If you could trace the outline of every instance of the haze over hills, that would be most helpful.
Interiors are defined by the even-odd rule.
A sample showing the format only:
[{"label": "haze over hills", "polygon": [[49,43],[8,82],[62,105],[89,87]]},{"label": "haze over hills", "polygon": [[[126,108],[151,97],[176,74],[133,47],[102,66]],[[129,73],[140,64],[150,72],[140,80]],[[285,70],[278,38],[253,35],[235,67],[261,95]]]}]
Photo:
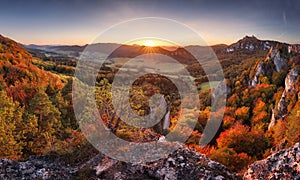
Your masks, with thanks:
[{"label": "haze over hills", "polygon": [[[229,47],[228,51],[230,52],[233,51],[229,49],[243,49],[251,51],[256,50],[262,50],[269,49],[270,47],[280,43],[280,42],[272,40],[262,40],[258,39],[254,36],[246,36],[234,43],[229,45],[223,44],[212,45],[211,47],[214,49],[219,50],[223,50]],[[43,50],[51,52],[68,52],[79,53],[83,51],[87,46],[87,45],[80,46],[78,45],[38,45],[31,44],[27,45],[21,45],[27,49],[32,49]],[[93,49],[98,51],[101,52],[110,52],[110,50],[114,50],[118,47],[122,46],[122,44],[112,43],[97,43],[95,44],[89,44],[90,47],[91,45],[91,50]],[[140,45],[134,44],[136,45],[124,45],[124,47],[131,48],[138,48],[145,47],[144,45]],[[194,45],[188,45],[181,48],[200,48],[204,46]],[[290,44],[282,42],[283,43],[287,45],[291,45],[298,48],[300,45],[298,44]],[[160,47],[164,48],[164,45]],[[176,51],[177,47],[175,50]]]},{"label": "haze over hills", "polygon": [[[290,51],[299,52],[300,50],[300,45],[292,45],[271,40],[260,40],[253,36],[245,36],[245,37],[230,45],[221,44],[208,47],[196,45],[192,45],[183,47],[177,47],[174,49],[166,48],[158,46],[150,47],[139,45],[126,45],[110,43],[102,43],[80,46],[75,45],[71,46],[47,46],[27,45],[23,45],[28,51],[34,54],[39,53],[44,55],[49,58],[54,57],[61,57],[78,58],[103,61],[106,60],[105,62],[111,64],[115,64],[114,59],[126,59],[124,62],[144,54],[153,53],[166,55],[176,60],[185,65],[188,65],[190,69],[193,69],[193,64],[197,63],[196,60],[200,61],[202,66],[206,69],[210,69],[214,71],[210,60],[216,58],[210,53],[214,51],[218,59],[223,68],[223,71],[226,77],[232,76],[234,72],[228,70],[229,67],[238,66],[247,63],[255,64],[255,59],[251,61],[248,61],[249,58],[255,57],[260,58],[258,57],[264,58],[272,46],[275,47],[280,44],[287,48],[290,48]],[[197,73],[194,71],[190,73],[194,76],[200,75],[205,76],[204,70],[201,70]]]}]

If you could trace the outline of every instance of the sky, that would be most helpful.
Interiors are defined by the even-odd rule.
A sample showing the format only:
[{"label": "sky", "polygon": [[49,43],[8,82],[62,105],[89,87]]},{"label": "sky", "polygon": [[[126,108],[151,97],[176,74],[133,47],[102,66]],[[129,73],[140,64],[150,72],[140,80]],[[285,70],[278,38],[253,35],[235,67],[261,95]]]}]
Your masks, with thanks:
[{"label": "sky", "polygon": [[[0,34],[8,37],[25,44],[35,44],[44,45],[48,44],[63,45],[63,44],[72,45],[76,44],[81,45],[91,43],[100,33],[117,24],[131,19],[147,17],[158,17],[171,19],[184,24],[192,29],[202,37],[208,45],[219,44],[230,44],[240,39],[246,35],[254,35],[260,39],[276,40],[289,43],[300,43],[300,1],[296,0],[250,0],[252,1],[236,0],[221,1],[210,0],[176,1],[166,0],[162,1],[156,0],[151,1],[121,0],[112,1],[98,0],[50,0],[46,1],[36,0],[1,0],[0,4]],[[116,43],[123,43],[117,34],[110,33],[110,37],[106,37],[105,41]],[[136,29],[146,33],[152,29]],[[194,43],[186,40],[186,45]],[[180,38],[185,38],[186,34],[182,34]]]}]

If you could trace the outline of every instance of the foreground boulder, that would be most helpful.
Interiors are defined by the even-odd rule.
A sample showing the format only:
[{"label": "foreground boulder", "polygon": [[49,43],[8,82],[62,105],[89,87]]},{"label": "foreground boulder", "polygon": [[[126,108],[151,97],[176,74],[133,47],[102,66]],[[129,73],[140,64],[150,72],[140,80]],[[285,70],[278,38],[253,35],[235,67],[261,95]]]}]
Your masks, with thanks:
[{"label": "foreground boulder", "polygon": [[294,146],[288,149],[283,150],[271,155],[267,158],[263,160],[255,162],[252,164],[244,175],[244,179],[300,179],[300,143],[296,143]]},{"label": "foreground boulder", "polygon": [[65,167],[60,164],[61,163],[55,162],[50,162],[46,156],[31,156],[27,161],[23,162],[17,162],[7,159],[1,159],[0,162],[0,180],[23,179],[29,180],[34,179],[72,179],[73,175],[75,175],[78,170],[76,169],[78,168]]}]

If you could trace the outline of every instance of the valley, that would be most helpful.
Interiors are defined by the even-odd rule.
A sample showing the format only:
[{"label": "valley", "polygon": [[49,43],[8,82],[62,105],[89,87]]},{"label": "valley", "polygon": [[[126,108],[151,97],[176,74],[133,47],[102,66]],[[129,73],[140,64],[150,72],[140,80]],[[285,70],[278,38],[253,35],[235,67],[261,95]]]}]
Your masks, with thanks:
[{"label": "valley", "polygon": [[[231,45],[217,45],[209,47],[195,45],[175,48],[171,50],[158,46],[150,47],[135,45],[126,45],[110,43],[103,43],[80,46],[54,46],[22,45],[4,36],[0,37],[0,179],[64,178],[65,179],[86,178],[130,179],[135,175],[139,178],[159,179],[164,176],[172,179],[207,178],[212,177],[222,179],[283,178],[299,178],[300,106],[300,80],[299,76],[300,64],[300,45],[268,40],[260,40],[253,36],[246,36]],[[82,131],[99,132],[98,121],[103,121],[105,129],[120,139],[134,143],[157,141],[171,132],[179,136],[191,131],[186,141],[172,154],[151,163],[131,163],[119,161],[107,156],[93,146]],[[111,91],[118,73],[122,83],[133,77],[138,76],[132,83],[129,92],[129,106],[137,116],[145,116],[151,114],[150,100],[153,95],[161,93],[170,112],[169,119],[170,123],[167,129],[162,128],[160,123],[148,128],[140,128],[128,123],[124,120],[130,113],[120,117],[113,105]],[[188,79],[195,83],[200,104],[194,99],[182,98],[177,86],[171,80]],[[222,121],[217,133],[205,148],[198,145],[204,134],[204,129],[211,121],[212,117],[219,117]],[[80,104],[87,97],[89,92],[95,96],[96,107],[100,116],[95,119],[91,118],[88,107]],[[74,107],[80,107],[81,115],[89,121],[83,130],[74,113]],[[292,162],[274,158],[276,156],[284,156],[284,152],[293,153]],[[85,89],[73,93],[74,81],[79,81]],[[282,160],[285,166],[294,165],[289,169],[285,169],[283,165],[276,168],[269,164]],[[173,147],[177,146],[176,141],[169,140],[162,145]],[[213,108],[212,102],[226,104],[224,108]],[[131,146],[119,149],[116,146],[115,151],[134,151]],[[214,61],[219,61],[222,71],[215,66]],[[146,156],[155,151],[148,147]],[[266,175],[265,166],[272,167]],[[225,97],[222,102],[217,101],[220,96]],[[121,91],[123,87],[121,82],[118,87]],[[117,98],[122,99],[124,95],[120,94]],[[182,109],[183,103],[189,105]],[[185,89],[193,89],[187,85]],[[196,122],[191,118],[196,116]],[[256,168],[257,160],[260,165]],[[184,74],[185,69],[189,75]],[[60,170],[55,167],[62,166]],[[294,173],[289,176],[289,171]],[[193,123],[197,124],[190,128]]]}]

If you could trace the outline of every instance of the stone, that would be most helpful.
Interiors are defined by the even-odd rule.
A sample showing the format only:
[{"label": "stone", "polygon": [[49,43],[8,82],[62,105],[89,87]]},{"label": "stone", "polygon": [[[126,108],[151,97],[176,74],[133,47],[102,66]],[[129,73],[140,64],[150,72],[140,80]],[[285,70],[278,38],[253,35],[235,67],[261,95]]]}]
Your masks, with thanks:
[{"label": "stone", "polygon": [[272,116],[268,129],[271,129],[276,123],[278,119],[283,118],[284,118],[288,111],[287,109],[288,105],[286,102],[286,94],[295,90],[294,85],[296,82],[299,75],[299,70],[296,68],[292,68],[286,77],[285,80],[285,88],[280,99],[276,109],[272,111]]},{"label": "stone", "polygon": [[283,150],[271,155],[265,159],[254,163],[249,166],[243,177],[243,179],[247,180],[254,179],[300,179],[300,143],[296,143],[295,145],[287,149]]},{"label": "stone", "polygon": [[56,162],[52,162],[46,159],[45,156],[32,156],[25,162],[18,162],[6,159],[1,159],[0,162],[0,179],[2,180],[19,179],[23,179],[27,180],[32,179],[72,179],[73,175],[77,172],[77,168],[71,168],[62,166],[61,164]]}]

